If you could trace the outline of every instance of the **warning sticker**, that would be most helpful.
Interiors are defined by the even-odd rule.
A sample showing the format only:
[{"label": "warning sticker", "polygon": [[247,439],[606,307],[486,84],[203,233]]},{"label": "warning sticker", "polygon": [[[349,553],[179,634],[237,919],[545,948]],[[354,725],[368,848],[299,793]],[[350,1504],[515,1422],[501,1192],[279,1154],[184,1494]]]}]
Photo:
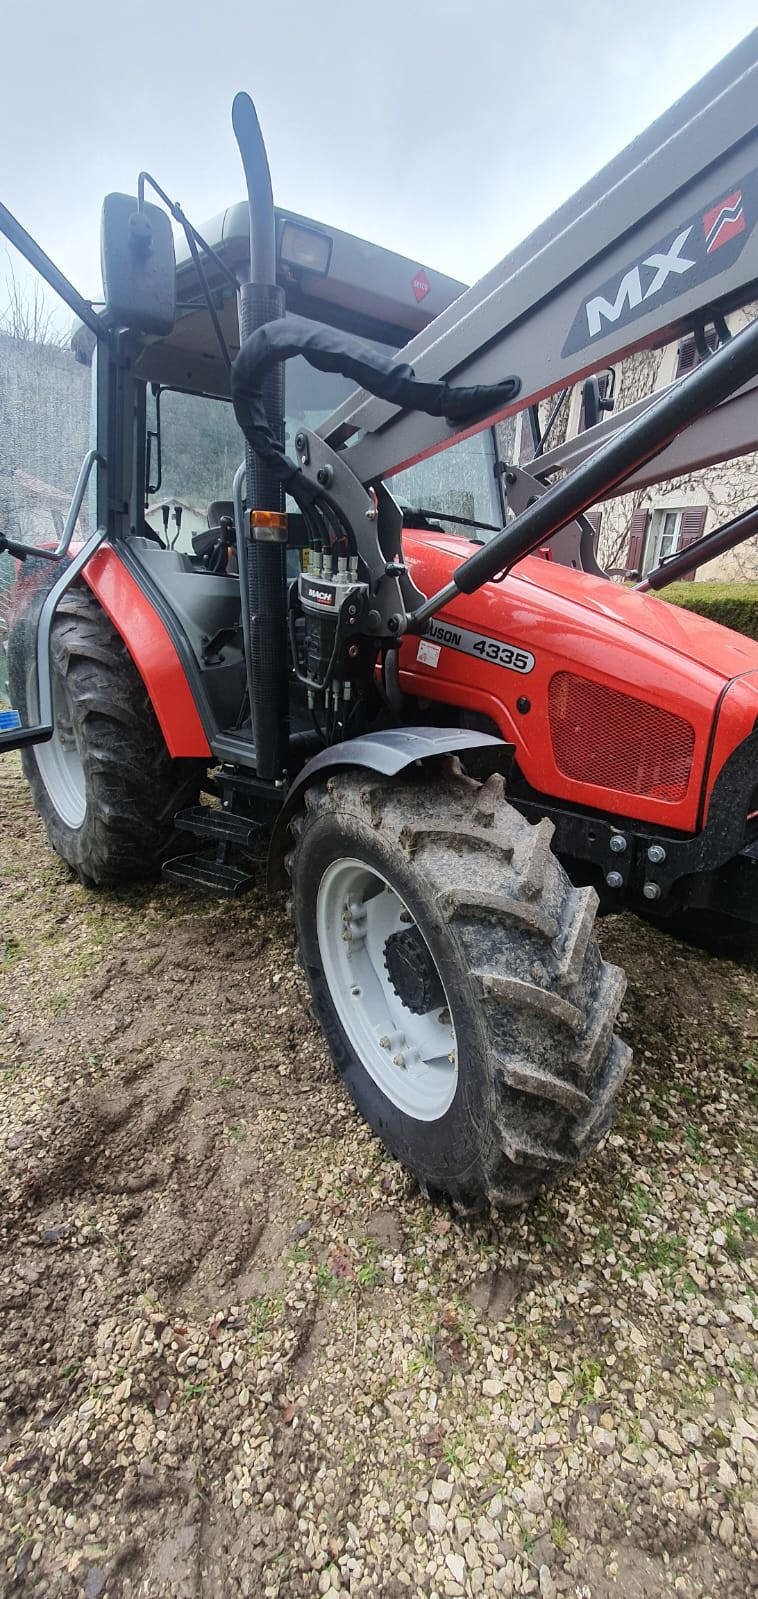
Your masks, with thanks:
[{"label": "warning sticker", "polygon": [[419,641],[417,656],[417,662],[433,667],[438,665],[441,652],[440,646],[425,639]]}]

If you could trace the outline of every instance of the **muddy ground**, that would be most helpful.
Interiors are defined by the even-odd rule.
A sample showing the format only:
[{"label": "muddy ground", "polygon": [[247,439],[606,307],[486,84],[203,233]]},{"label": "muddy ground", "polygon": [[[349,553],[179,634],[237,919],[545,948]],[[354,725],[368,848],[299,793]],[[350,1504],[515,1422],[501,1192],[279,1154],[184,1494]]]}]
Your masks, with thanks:
[{"label": "muddy ground", "polygon": [[754,966],[718,962],[622,917],[601,927],[603,949],[630,973],[623,1027],[637,1054],[615,1129],[587,1166],[524,1214],[471,1225],[427,1204],[353,1113],[311,1020],[283,909],[260,890],[232,908],[160,887],[93,896],[83,890],[47,848],[14,759],[0,764],[0,1402],[0,1588],[8,1595],[205,1599],[250,1596],[565,1593],[582,1599],[741,1596],[752,1590],[758,1517],[753,1258],[758,996]]}]

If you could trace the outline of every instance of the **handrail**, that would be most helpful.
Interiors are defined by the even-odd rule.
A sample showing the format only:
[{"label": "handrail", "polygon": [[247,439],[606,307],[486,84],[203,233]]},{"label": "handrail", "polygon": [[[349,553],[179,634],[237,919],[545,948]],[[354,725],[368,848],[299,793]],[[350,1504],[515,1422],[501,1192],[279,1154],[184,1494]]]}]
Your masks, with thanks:
[{"label": "handrail", "polygon": [[23,559],[28,556],[56,562],[64,559],[67,555],[81,510],[85,493],[93,467],[96,463],[105,467],[107,464],[104,457],[95,449],[91,449],[84,457],[59,542],[54,550],[9,539],[0,533],[0,553],[7,552],[16,558]]},{"label": "handrail", "polygon": [[37,626],[36,646],[38,721],[32,726],[12,728],[0,733],[0,752],[39,742],[45,742],[51,738],[54,730],[50,638],[53,620],[57,606],[62,596],[75,581],[91,558],[107,538],[107,528],[101,527],[93,533],[53,583],[43,603]]}]

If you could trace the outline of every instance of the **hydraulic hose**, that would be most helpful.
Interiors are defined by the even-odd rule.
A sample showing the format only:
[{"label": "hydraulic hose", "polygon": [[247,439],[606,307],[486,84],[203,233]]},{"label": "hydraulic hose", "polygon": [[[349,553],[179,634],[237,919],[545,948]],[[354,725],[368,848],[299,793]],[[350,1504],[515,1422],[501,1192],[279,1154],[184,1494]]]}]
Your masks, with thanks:
[{"label": "hydraulic hose", "polygon": [[417,380],[411,367],[380,354],[374,347],[360,339],[295,315],[288,315],[259,328],[244,340],[232,367],[231,391],[236,417],[248,443],[299,503],[307,506],[319,497],[319,491],[303,477],[297,464],[286,456],[283,446],[269,425],[264,400],[264,384],[267,372],[277,364],[302,354],[309,364],[322,371],[340,373],[374,395],[407,410],[415,410],[457,421],[475,421],[504,408],[519,392],[520,380],[513,375],[494,385],[457,386],[444,381]]}]

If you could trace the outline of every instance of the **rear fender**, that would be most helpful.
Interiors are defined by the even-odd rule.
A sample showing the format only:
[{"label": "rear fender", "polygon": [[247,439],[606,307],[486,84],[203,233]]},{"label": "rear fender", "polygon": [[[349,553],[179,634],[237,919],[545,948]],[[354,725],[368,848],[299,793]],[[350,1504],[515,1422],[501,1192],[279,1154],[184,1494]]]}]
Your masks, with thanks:
[{"label": "rear fender", "polygon": [[212,751],[179,654],[169,632],[152,603],[111,545],[104,545],[87,564],[82,575],[121,637],[144,683],[171,757],[212,759]]},{"label": "rear fender", "polygon": [[409,766],[444,755],[490,750],[489,767],[507,776],[515,747],[491,735],[450,727],[417,726],[388,729],[336,744],[320,752],[305,765],[291,786],[273,829],[268,858],[269,887],[274,891],[286,887],[284,859],[288,844],[290,821],[302,803],[305,792],[315,779],[328,776],[340,769],[351,768],[393,777]]}]

